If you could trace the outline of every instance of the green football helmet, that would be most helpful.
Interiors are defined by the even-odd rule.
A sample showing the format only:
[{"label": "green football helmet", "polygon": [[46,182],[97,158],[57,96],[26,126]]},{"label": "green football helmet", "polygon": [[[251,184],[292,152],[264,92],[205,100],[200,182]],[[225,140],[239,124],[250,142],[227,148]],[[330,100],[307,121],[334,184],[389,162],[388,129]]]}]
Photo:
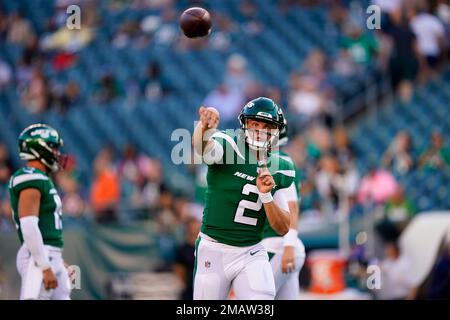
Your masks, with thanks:
[{"label": "green football helmet", "polygon": [[19,153],[20,159],[28,161],[29,160],[38,160],[46,166],[51,172],[55,172],[63,168],[64,168],[67,157],[60,153],[60,149],[63,145],[63,141],[57,131],[53,128],[45,124],[34,124],[25,128],[19,136]]},{"label": "green football helmet", "polygon": [[[281,110],[273,100],[265,97],[259,97],[247,103],[242,110],[239,116],[240,125],[245,134],[246,141],[251,149],[258,150],[269,150],[277,138],[280,132],[284,128],[283,118]],[[266,133],[268,137],[264,140],[260,140],[256,138],[255,130],[252,130],[247,127],[247,120],[251,119],[261,121],[276,125],[276,129]]]}]

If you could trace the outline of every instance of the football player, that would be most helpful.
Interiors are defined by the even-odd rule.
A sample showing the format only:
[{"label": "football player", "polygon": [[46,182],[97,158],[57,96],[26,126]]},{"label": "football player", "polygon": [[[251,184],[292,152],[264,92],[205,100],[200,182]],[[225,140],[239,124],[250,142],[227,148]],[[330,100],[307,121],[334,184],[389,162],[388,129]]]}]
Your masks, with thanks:
[{"label": "football player", "polygon": [[289,207],[284,195],[294,179],[295,173],[292,163],[280,157],[274,157],[270,151],[284,125],[280,109],[271,99],[260,97],[249,102],[240,113],[239,118],[242,130],[236,134],[216,130],[221,117],[216,109],[203,107],[199,109],[200,121],[194,130],[193,143],[195,151],[208,164],[206,196],[201,231],[196,242],[194,277],[194,299],[227,299],[231,287],[237,299],[275,299],[275,284],[267,252],[261,242],[266,219],[275,232],[282,236],[288,232],[290,224]]},{"label": "football player", "polygon": [[[274,231],[272,227],[266,221],[263,237],[264,239],[262,243],[268,252],[271,266],[273,271],[276,290],[275,300],[294,300],[298,299],[300,291],[299,284],[299,274],[304,263],[305,259],[305,248],[298,236],[299,202],[300,202],[299,191],[300,184],[298,175],[297,173],[294,182],[290,185],[286,194],[286,199],[288,203],[291,220],[290,221],[290,228],[287,234],[282,237]],[[280,133],[278,144],[278,148],[284,145],[288,142],[287,127],[287,121],[283,115],[284,126]],[[284,151],[280,151],[272,155],[282,158],[291,163],[295,167],[293,160]]]},{"label": "football player", "polygon": [[46,124],[34,124],[25,128],[19,137],[19,146],[20,158],[26,161],[26,165],[13,174],[9,183],[9,189],[13,218],[17,228],[19,238],[22,245],[17,253],[17,268],[21,278],[21,286],[20,299],[58,299],[65,300],[70,299],[70,283],[69,276],[62,257],[63,240],[61,214],[62,216],[61,200],[51,178],[51,174],[61,169],[65,161],[59,150],[64,143],[56,130]]}]

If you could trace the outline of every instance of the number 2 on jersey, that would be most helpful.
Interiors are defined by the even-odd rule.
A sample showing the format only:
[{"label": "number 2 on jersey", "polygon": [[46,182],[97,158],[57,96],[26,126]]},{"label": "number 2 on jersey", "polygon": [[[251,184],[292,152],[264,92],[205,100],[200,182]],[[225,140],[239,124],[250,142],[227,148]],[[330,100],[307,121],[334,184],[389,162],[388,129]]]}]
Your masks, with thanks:
[{"label": "number 2 on jersey", "polygon": [[[263,205],[261,201],[258,196],[257,202],[253,202],[248,200],[241,200],[236,211],[234,222],[255,226],[257,225],[257,218],[250,217],[244,216],[244,211],[246,209],[258,212],[260,211]],[[256,185],[250,184],[245,184],[242,190],[242,195],[248,195],[251,193],[259,194],[259,192]]]}]

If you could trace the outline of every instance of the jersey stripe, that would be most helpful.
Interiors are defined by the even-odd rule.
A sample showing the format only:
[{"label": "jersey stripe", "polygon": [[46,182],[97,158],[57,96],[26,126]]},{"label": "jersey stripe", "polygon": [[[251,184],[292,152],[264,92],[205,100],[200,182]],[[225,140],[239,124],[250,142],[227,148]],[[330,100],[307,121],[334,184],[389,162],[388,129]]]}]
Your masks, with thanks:
[{"label": "jersey stripe", "polygon": [[278,170],[273,174],[275,174],[279,173],[284,175],[287,176],[291,177],[295,177],[295,170]]},{"label": "jersey stripe", "polygon": [[238,156],[245,160],[244,156],[241,153],[236,143],[233,139],[233,138],[228,135],[220,131],[215,133],[210,137],[213,138],[221,138],[227,141],[231,146]]},{"label": "jersey stripe", "polygon": [[34,174],[28,174],[20,175],[14,178],[12,182],[12,186],[14,187],[22,183],[35,180],[48,180],[48,177],[42,174],[36,173]]},{"label": "jersey stripe", "polygon": [[273,153],[275,154],[272,154],[272,156],[275,156],[280,158],[292,164],[294,164],[292,160],[289,156],[285,156],[277,154]]}]

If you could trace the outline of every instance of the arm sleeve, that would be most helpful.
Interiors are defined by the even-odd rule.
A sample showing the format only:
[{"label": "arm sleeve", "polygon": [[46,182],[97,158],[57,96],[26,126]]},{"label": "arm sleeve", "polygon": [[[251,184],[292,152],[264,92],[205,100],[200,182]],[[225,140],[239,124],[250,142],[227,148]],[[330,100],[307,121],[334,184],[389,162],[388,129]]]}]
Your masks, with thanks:
[{"label": "arm sleeve", "polygon": [[20,219],[20,223],[21,229],[23,236],[24,242],[29,251],[41,270],[49,269],[50,265],[47,253],[44,247],[43,239],[38,224],[39,218],[35,216],[27,216]]}]

